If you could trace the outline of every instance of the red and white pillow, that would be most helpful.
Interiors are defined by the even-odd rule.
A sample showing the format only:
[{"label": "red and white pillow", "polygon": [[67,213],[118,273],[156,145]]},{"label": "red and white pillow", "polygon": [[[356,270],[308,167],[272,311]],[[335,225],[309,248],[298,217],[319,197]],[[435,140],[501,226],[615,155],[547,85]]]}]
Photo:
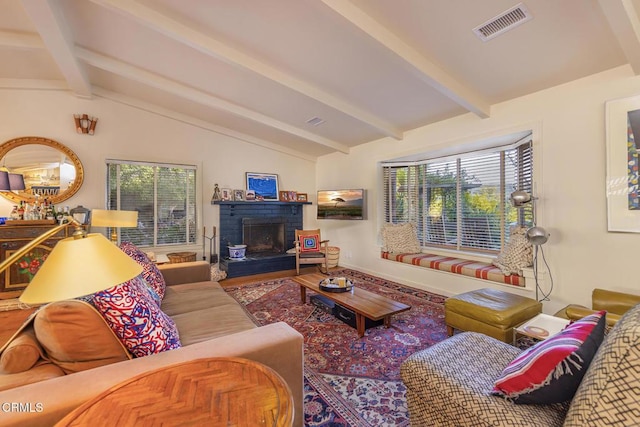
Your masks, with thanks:
[{"label": "red and white pillow", "polygon": [[166,287],[166,283],[162,274],[154,262],[152,262],[145,253],[135,246],[133,243],[124,241],[120,245],[120,249],[139,264],[143,267],[142,276],[147,284],[151,287],[157,296],[156,302],[160,305],[165,293]]},{"label": "red and white pillow", "polygon": [[536,404],[548,404],[564,402],[572,399],[584,375],[604,338],[605,322],[605,311],[601,311],[573,323],[557,334],[543,341],[524,351],[505,368],[499,378],[495,381],[492,394],[502,396],[511,400],[515,403]]},{"label": "red and white pillow", "polygon": [[131,280],[100,292],[95,293],[92,298],[92,302],[95,307],[102,315],[111,328],[128,350],[136,357],[141,357],[181,347],[178,330],[173,320],[161,310],[141,275]]}]

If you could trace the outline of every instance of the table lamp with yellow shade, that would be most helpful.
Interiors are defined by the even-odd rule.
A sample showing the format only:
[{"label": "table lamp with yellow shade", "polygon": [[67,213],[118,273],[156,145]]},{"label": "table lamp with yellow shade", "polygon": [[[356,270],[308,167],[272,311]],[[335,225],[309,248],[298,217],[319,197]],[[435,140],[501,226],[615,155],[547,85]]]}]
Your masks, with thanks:
[{"label": "table lamp with yellow shade", "polygon": [[19,298],[20,303],[36,305],[76,298],[104,290],[134,278],[142,272],[142,267],[101,234],[95,233],[87,234],[79,222],[71,217],[66,217],[68,221],[49,230],[19,249],[0,264],[0,272],[4,271],[41,243],[70,225],[76,228],[72,236],[59,241],[54,247],[48,257]]},{"label": "table lamp with yellow shade", "polygon": [[138,223],[138,211],[110,210],[93,209],[91,217],[91,225],[98,227],[107,227],[111,229],[110,239],[113,243],[117,243],[118,237],[117,232],[118,228],[125,227],[137,227]]}]

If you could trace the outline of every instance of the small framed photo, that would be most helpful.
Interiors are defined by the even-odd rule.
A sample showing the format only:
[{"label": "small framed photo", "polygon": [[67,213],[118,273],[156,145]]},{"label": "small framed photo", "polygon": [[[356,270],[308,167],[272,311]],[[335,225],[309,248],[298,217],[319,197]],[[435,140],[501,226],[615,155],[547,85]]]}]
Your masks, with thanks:
[{"label": "small framed photo", "polygon": [[288,197],[288,201],[292,201],[293,202],[297,200],[297,192],[295,191],[289,191]]},{"label": "small framed photo", "polygon": [[278,179],[278,174],[264,173],[246,172],[246,190],[255,190],[256,198],[259,196],[265,201],[278,201],[279,192]]},{"label": "small framed photo", "polygon": [[284,202],[290,201],[289,200],[289,192],[287,191],[279,191],[279,201]]},{"label": "small framed photo", "polygon": [[247,190],[245,194],[245,200],[250,201],[252,201],[256,200],[256,194],[254,190]]},{"label": "small framed photo", "polygon": [[307,193],[297,193],[297,198],[295,199],[299,202],[306,202],[308,201],[308,197]]},{"label": "small framed photo", "polygon": [[232,190],[228,188],[222,188],[221,191],[221,200],[224,201],[229,201],[233,200],[233,197]]},{"label": "small framed photo", "polygon": [[245,194],[244,190],[238,189],[237,189],[233,191],[234,202],[235,201],[244,201],[245,199]]}]

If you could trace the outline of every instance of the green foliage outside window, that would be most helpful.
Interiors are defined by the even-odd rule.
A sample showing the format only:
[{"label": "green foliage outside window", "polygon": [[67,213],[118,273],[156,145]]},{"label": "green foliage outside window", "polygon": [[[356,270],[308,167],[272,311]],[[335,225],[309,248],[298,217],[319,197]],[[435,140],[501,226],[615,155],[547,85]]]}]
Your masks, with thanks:
[{"label": "green foliage outside window", "polygon": [[133,210],[138,211],[138,228],[124,228],[120,230],[121,240],[130,241],[139,246],[159,246],[192,244],[196,242],[196,202],[195,198],[196,182],[196,171],[194,167],[162,165],[143,163],[114,162],[108,165],[108,209]]},{"label": "green foliage outside window", "polygon": [[418,236],[424,246],[432,245],[455,249],[497,253],[508,239],[510,228],[515,225],[531,225],[533,213],[530,208],[515,208],[509,202],[509,195],[518,188],[531,192],[532,178],[532,148],[529,142],[518,147],[489,153],[468,153],[463,157],[441,161],[434,160],[399,166],[387,165],[383,167],[384,183],[383,187],[386,221],[395,223],[414,222],[418,227]]}]

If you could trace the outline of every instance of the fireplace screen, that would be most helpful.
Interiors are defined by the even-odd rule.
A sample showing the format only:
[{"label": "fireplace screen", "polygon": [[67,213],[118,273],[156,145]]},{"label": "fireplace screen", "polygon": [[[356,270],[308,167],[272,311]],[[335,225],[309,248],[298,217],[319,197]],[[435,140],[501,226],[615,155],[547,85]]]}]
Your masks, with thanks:
[{"label": "fireplace screen", "polygon": [[285,249],[284,241],[285,239],[285,219],[278,217],[270,218],[242,218],[243,232],[243,244],[247,245],[246,253],[254,255],[264,255],[284,253]]}]

